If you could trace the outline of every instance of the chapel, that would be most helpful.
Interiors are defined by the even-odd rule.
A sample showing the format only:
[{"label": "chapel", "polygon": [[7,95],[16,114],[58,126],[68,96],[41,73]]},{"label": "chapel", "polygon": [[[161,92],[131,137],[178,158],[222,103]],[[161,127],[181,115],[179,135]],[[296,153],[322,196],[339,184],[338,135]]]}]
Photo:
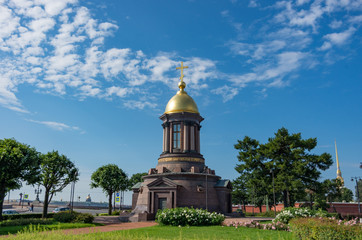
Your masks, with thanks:
[{"label": "chapel", "polygon": [[162,121],[163,137],[163,150],[158,159],[158,163],[156,167],[149,170],[147,175],[143,177],[144,181],[133,186],[132,206],[133,212],[130,221],[141,221],[154,219],[158,209],[181,207],[187,207],[200,208],[223,213],[231,213],[232,209],[231,200],[231,192],[232,188],[230,180],[226,180],[216,175],[214,170],[205,165],[205,160],[200,151],[201,142],[200,135],[201,123],[204,119],[200,114],[197,105],[193,99],[185,90],[186,84],[183,80],[184,77],[183,70],[188,67],[181,62],[181,67],[175,68],[181,70],[181,75],[179,85],[178,83],[179,91],[169,100],[164,113],[159,117]]}]

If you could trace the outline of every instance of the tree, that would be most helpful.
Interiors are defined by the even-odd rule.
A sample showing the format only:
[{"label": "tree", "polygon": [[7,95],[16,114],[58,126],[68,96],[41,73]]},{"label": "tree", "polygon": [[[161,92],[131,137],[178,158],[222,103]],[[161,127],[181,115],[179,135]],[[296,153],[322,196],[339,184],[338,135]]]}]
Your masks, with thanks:
[{"label": "tree", "polygon": [[128,188],[129,191],[132,191],[132,187],[136,184],[140,182],[144,182],[143,181],[142,177],[148,175],[145,171],[144,173],[137,173],[132,175],[128,182],[129,183]]},{"label": "tree", "polygon": [[249,198],[246,186],[247,182],[246,178],[243,176],[239,176],[239,177],[235,179],[232,183],[233,188],[232,189],[232,203],[235,204],[242,204],[244,207],[245,210],[245,206],[248,202],[248,198]]},{"label": "tree", "polygon": [[0,141],[0,222],[2,219],[2,214],[4,199],[7,191],[15,189],[19,189],[22,185],[22,181],[26,181],[28,184],[32,184],[36,183],[39,179],[40,167],[40,153],[33,148],[27,145],[18,142],[14,139],[4,139]]},{"label": "tree", "polygon": [[114,193],[121,190],[126,186],[125,190],[126,189],[128,185],[128,181],[126,173],[116,165],[114,164],[109,164],[103,166],[99,168],[94,172],[93,173],[91,177],[91,185],[90,183],[91,188],[102,188],[104,192],[105,192],[109,199],[109,203],[108,214],[111,214],[112,210],[112,197],[113,193]]},{"label": "tree", "polygon": [[326,153],[319,155],[309,152],[317,146],[317,138],[301,139],[301,133],[291,134],[284,128],[280,128],[273,138],[269,138],[267,144],[261,144],[256,140],[246,136],[242,141],[238,140],[238,142],[234,147],[239,150],[238,159],[241,164],[236,165],[236,170],[241,174],[245,173],[250,175],[255,187],[264,194],[271,192],[266,188],[270,188],[271,177],[270,170],[273,170],[275,179],[275,186],[276,192],[280,192],[283,197],[283,202],[285,207],[293,206],[296,200],[306,196],[305,188],[306,189],[315,184],[321,173],[320,170],[326,170],[333,164],[332,159],[330,154]]},{"label": "tree", "polygon": [[[360,180],[357,180],[358,191],[360,200],[362,199],[362,179],[358,179]],[[355,187],[355,199],[358,203],[357,192],[357,187]]]},{"label": "tree", "polygon": [[47,217],[48,206],[51,201],[53,197],[57,192],[61,192],[64,188],[72,182],[78,180],[78,170],[75,166],[65,155],[61,155],[56,151],[52,151],[41,155],[41,178],[39,183],[45,188],[45,192],[43,208],[43,218]]}]

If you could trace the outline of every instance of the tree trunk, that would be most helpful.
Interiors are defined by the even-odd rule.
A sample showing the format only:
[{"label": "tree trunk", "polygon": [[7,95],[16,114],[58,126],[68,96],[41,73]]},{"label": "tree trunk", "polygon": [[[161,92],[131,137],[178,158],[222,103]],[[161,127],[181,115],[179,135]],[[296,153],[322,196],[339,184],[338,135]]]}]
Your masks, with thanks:
[{"label": "tree trunk", "polygon": [[111,215],[112,211],[112,199],[113,193],[111,192],[108,193],[109,199],[108,214]]},{"label": "tree trunk", "polygon": [[262,205],[260,205],[259,208],[259,212],[262,213]]},{"label": "tree trunk", "polygon": [[43,211],[42,218],[47,218],[48,207],[49,203],[49,190],[45,189],[45,194],[43,207]]},{"label": "tree trunk", "polygon": [[287,190],[283,190],[283,198],[284,208],[289,207],[288,203]]},{"label": "tree trunk", "polygon": [[5,197],[5,192],[6,194],[5,187],[2,186],[0,189],[0,221],[4,220],[3,219],[2,215],[3,205]]}]

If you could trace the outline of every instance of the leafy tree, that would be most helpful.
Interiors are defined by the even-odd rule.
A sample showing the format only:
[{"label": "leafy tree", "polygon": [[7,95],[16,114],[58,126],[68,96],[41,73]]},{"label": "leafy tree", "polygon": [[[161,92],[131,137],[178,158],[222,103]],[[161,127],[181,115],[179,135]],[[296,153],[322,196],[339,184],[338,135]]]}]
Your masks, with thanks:
[{"label": "leafy tree", "polygon": [[132,175],[128,182],[129,182],[128,189],[130,191],[132,191],[132,187],[136,184],[140,182],[144,182],[143,181],[142,177],[148,175],[145,171],[144,173],[137,173]]},{"label": "leafy tree", "polygon": [[65,155],[61,155],[56,151],[52,151],[41,155],[41,179],[39,183],[45,188],[45,192],[43,210],[43,217],[47,217],[48,206],[51,201],[53,197],[57,192],[61,192],[64,188],[72,182],[78,180],[78,170],[75,166]]},{"label": "leafy tree", "polygon": [[346,202],[352,202],[353,200],[353,194],[352,190],[348,189],[350,188],[343,187],[342,192],[341,198],[341,202],[345,201]]},{"label": "leafy tree", "polygon": [[[362,200],[362,179],[359,179],[357,182],[358,187],[358,191],[360,200]],[[357,187],[355,187],[355,200],[358,201],[357,194]]]},{"label": "leafy tree", "polygon": [[27,145],[18,142],[14,139],[4,139],[0,141],[0,222],[2,219],[2,214],[4,199],[7,191],[15,189],[19,189],[22,185],[21,181],[25,181],[29,184],[34,184],[39,180],[40,164],[40,153],[33,148]]},{"label": "leafy tree", "polygon": [[265,195],[270,194],[271,180],[270,170],[274,170],[275,184],[276,192],[280,192],[283,197],[284,207],[293,206],[296,200],[300,199],[306,195],[305,190],[315,184],[321,173],[320,170],[326,170],[333,164],[332,159],[330,154],[326,153],[319,155],[309,152],[316,147],[317,143],[316,138],[302,139],[300,133],[290,134],[286,128],[280,128],[273,138],[269,138],[267,144],[261,144],[256,140],[246,136],[242,141],[238,140],[238,142],[234,147],[239,150],[238,159],[241,163],[236,166],[236,170],[241,174],[250,174],[252,183],[258,191]]},{"label": "leafy tree", "polygon": [[128,183],[128,179],[126,173],[116,165],[114,164],[109,164],[100,167],[94,172],[93,173],[91,177],[91,185],[90,183],[91,188],[102,188],[104,192],[105,192],[109,199],[109,203],[108,214],[111,214],[112,210],[112,194],[123,189],[127,189]]},{"label": "leafy tree", "polygon": [[249,197],[248,194],[246,186],[247,181],[245,177],[243,176],[241,176],[237,178],[232,182],[233,189],[232,187],[232,203],[235,204],[242,204],[244,207],[245,210],[245,206],[248,202]]}]

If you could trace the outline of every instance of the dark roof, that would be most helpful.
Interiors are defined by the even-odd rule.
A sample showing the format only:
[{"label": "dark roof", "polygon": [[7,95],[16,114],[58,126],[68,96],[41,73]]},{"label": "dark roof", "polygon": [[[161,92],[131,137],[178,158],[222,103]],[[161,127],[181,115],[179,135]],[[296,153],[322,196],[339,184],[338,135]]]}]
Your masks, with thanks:
[{"label": "dark roof", "polygon": [[140,182],[136,183],[133,187],[132,185],[132,189],[139,189],[141,186],[142,182]]},{"label": "dark roof", "polygon": [[215,183],[214,187],[228,187],[229,183],[231,186],[231,184],[230,180],[226,179],[220,179],[222,180],[218,180],[216,184]]}]

